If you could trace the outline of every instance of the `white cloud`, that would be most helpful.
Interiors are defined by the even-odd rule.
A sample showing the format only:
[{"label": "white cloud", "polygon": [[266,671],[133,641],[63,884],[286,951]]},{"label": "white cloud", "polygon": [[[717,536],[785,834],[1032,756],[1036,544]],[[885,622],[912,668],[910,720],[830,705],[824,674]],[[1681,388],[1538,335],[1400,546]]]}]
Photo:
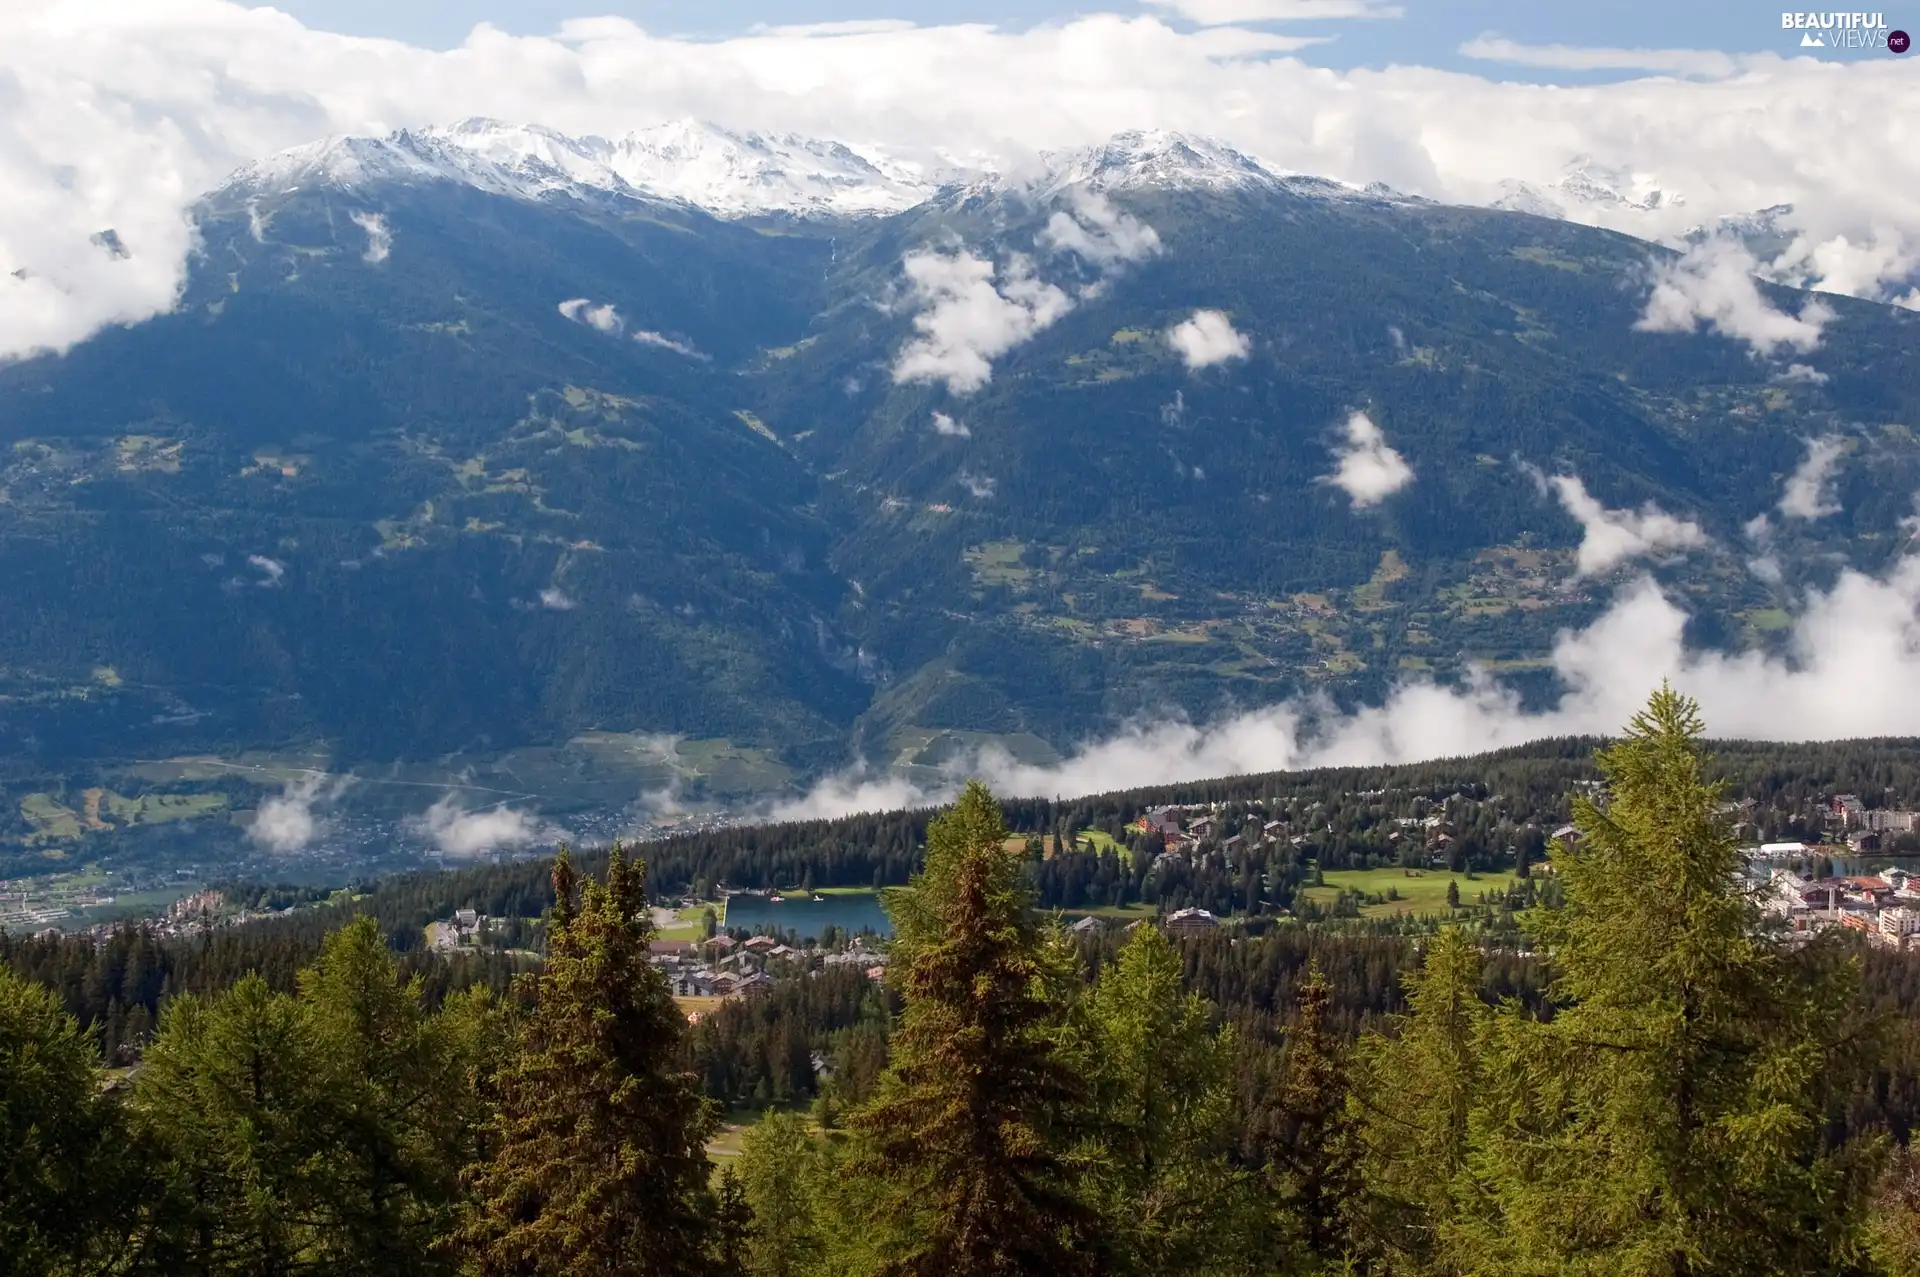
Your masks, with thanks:
[{"label": "white cloud", "polygon": [[1703,321],[1723,336],[1747,342],[1758,356],[1771,356],[1786,348],[1805,354],[1818,346],[1824,325],[1833,318],[1832,308],[1816,297],[1804,302],[1797,316],[1775,309],[1760,291],[1755,275],[1759,263],[1743,243],[1727,238],[1711,238],[1693,246],[1676,259],[1657,265],[1653,291],[1635,329],[1655,333],[1693,333]]},{"label": "white cloud", "polygon": [[1087,262],[1105,271],[1158,254],[1162,242],[1153,227],[1115,206],[1102,193],[1076,189],[1071,212],[1056,209],[1038,237],[1041,246],[1078,255]]},{"label": "white cloud", "polygon": [[1564,70],[1638,70],[1713,77],[1735,74],[1739,64],[1728,54],[1709,50],[1584,47],[1563,45],[1528,45],[1489,34],[1467,41],[1458,48],[1464,57],[1527,66]]},{"label": "white cloud", "polygon": [[935,433],[944,436],[967,438],[971,436],[971,429],[964,423],[943,412],[935,411],[932,414],[932,423]]},{"label": "white cloud", "polygon": [[576,605],[575,601],[561,589],[557,587],[550,587],[539,591],[539,601],[543,607],[550,610],[561,611],[572,610]]},{"label": "white cloud", "polygon": [[1564,508],[1583,526],[1583,537],[1577,552],[1577,574],[1584,577],[1603,573],[1629,560],[1674,550],[1694,548],[1707,544],[1708,539],[1697,523],[1667,514],[1650,501],[1639,510],[1609,509],[1588,493],[1582,480],[1573,475],[1557,475],[1548,480]]},{"label": "white cloud", "polygon": [[451,793],[435,803],[425,813],[406,822],[411,833],[430,841],[443,856],[466,858],[497,852],[558,843],[570,837],[564,829],[531,815],[501,805],[478,810],[463,810]]},{"label": "white cloud", "polygon": [[1399,18],[1403,13],[1401,6],[1379,3],[1375,0],[1144,0],[1148,5],[1167,10],[1203,27],[1253,22]]},{"label": "white cloud", "polygon": [[588,298],[572,298],[558,304],[558,312],[569,320],[585,324],[605,333],[618,333],[622,327],[622,321],[611,302],[596,306]]},{"label": "white cloud", "polygon": [[839,776],[775,814],[792,818],[921,805],[948,798],[963,775],[981,776],[1003,796],[1069,796],[1227,775],[1316,767],[1390,764],[1497,749],[1552,735],[1617,733],[1663,678],[1700,700],[1709,730],[1716,737],[1773,740],[1831,739],[1920,734],[1920,555],[1900,560],[1883,579],[1844,570],[1830,593],[1810,592],[1792,622],[1785,656],[1689,649],[1683,640],[1687,616],[1651,579],[1641,578],[1621,590],[1601,617],[1584,630],[1561,632],[1551,662],[1565,690],[1551,706],[1528,711],[1516,691],[1481,671],[1458,688],[1417,681],[1400,684],[1380,703],[1345,714],[1323,700],[1292,701],[1202,726],[1157,714],[1050,767],[1020,764],[1001,752],[980,753],[953,768],[954,784],[921,789],[889,777]]},{"label": "white cloud", "polygon": [[993,498],[996,488],[996,480],[990,476],[979,475],[963,470],[957,475],[957,479],[975,499],[984,500]]},{"label": "white cloud", "polygon": [[377,264],[386,261],[390,255],[393,237],[383,215],[377,213],[356,211],[351,214],[351,220],[366,232],[369,239],[362,258],[368,263]]},{"label": "white cloud", "polygon": [[1178,352],[1189,369],[1195,370],[1235,359],[1246,359],[1251,349],[1251,340],[1234,329],[1228,316],[1219,310],[1199,309],[1191,317],[1170,329],[1166,335],[1167,342]]},{"label": "white cloud", "polygon": [[326,774],[311,774],[286,783],[281,794],[267,799],[260,804],[247,831],[249,840],[266,851],[286,855],[302,852],[324,831],[325,826],[315,809],[336,799],[348,783],[344,777],[332,782]]},{"label": "white cloud", "polygon": [[1774,375],[1771,380],[1783,383],[1795,383],[1817,385],[1826,383],[1829,379],[1828,375],[1805,363],[1790,363],[1785,370]]},{"label": "white cloud", "polygon": [[[1212,135],[1272,165],[1467,204],[1498,199],[1505,178],[1550,187],[1576,158],[1647,174],[1688,201],[1647,210],[1599,200],[1570,208],[1574,218],[1655,238],[1675,238],[1704,218],[1790,203],[1794,246],[1768,270],[1869,297],[1920,295],[1909,275],[1920,255],[1920,149],[1903,144],[1913,78],[1903,60],[1734,55],[1737,73],[1709,80],[1646,78],[1596,85],[1530,84],[1403,64],[1337,71],[1271,55],[1300,46],[1298,38],[1225,24],[1194,31],[1153,16],[1099,13],[1003,31],[986,24],[768,29],[725,40],[657,36],[622,18],[575,19],[548,36],[513,36],[484,23],[456,48],[433,50],[312,30],[278,10],[213,0],[40,0],[0,6],[0,83],[8,84],[0,141],[0,355],[64,348],[106,324],[136,321],[174,305],[196,237],[187,207],[241,163],[333,133],[367,133],[486,116],[610,136],[692,114],[724,125],[850,138],[929,168],[961,161],[1010,167],[1021,155],[1100,142],[1119,128],[1165,128]],[[1194,21],[1225,23],[1390,11],[1388,6],[1273,0],[1177,0],[1164,8]],[[91,240],[110,226],[129,254],[118,259]],[[1810,141],[1807,121],[1847,120]]]},{"label": "white cloud", "polygon": [[1842,508],[1833,491],[1833,481],[1838,465],[1846,450],[1845,441],[1839,437],[1830,435],[1807,441],[1806,455],[1787,481],[1778,507],[1783,515],[1792,518],[1811,520],[1838,513]]},{"label": "white cloud", "polygon": [[962,250],[950,254],[921,249],[907,254],[902,262],[912,297],[921,309],[912,322],[920,335],[904,346],[892,369],[895,382],[942,381],[953,395],[969,395],[992,380],[992,360],[1031,338],[1071,310],[1073,303],[1064,291],[1035,277],[1029,259],[1015,254],[1004,269]]},{"label": "white cloud", "polygon": [[690,344],[654,331],[643,330],[633,333],[634,340],[645,344],[657,346],[691,358],[703,361],[710,361],[710,357]]},{"label": "white cloud", "polygon": [[1386,442],[1383,432],[1365,413],[1356,411],[1350,415],[1344,427],[1345,446],[1337,450],[1338,463],[1335,473],[1320,480],[1339,487],[1347,493],[1355,510],[1370,507],[1411,483],[1415,473],[1403,457]]},{"label": "white cloud", "polygon": [[277,560],[261,555],[248,555],[248,563],[261,571],[265,576],[257,583],[263,587],[272,587],[280,584],[285,574],[285,565]]}]

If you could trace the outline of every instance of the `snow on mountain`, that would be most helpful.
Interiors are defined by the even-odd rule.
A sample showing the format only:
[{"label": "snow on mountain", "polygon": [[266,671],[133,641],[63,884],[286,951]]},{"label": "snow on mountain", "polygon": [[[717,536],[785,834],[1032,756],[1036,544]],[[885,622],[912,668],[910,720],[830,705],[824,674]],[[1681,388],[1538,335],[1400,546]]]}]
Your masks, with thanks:
[{"label": "snow on mountain", "polygon": [[1043,155],[1045,174],[1033,187],[1042,198],[1076,187],[1104,193],[1129,190],[1199,189],[1212,191],[1278,188],[1282,177],[1250,157],[1215,140],[1170,130],[1126,131],[1101,144],[1073,151]]},{"label": "snow on mountain", "polygon": [[1491,202],[1491,207],[1560,219],[1587,220],[1595,212],[1634,212],[1649,213],[1685,205],[1685,197],[1661,187],[1653,176],[1617,166],[1604,165],[1584,155],[1569,162],[1560,178],[1544,187],[1510,178],[1499,183],[1501,194]]},{"label": "snow on mountain", "polygon": [[725,218],[771,213],[826,215],[885,214],[925,201],[945,176],[882,157],[864,155],[843,143],[801,137],[736,133],[692,120],[669,123],[612,140],[596,136],[574,137],[538,126],[471,119],[450,126],[398,131],[383,138],[335,137],[295,148],[247,166],[230,178],[226,188],[266,195],[317,183],[350,188],[386,182],[454,181],[522,199],[598,194],[671,200],[694,205]]},{"label": "snow on mountain", "polygon": [[[1307,198],[1412,200],[1379,184],[1364,186],[1279,170],[1214,139],[1168,130],[1129,130],[1093,146],[1041,155],[1041,166],[1002,175],[990,166],[931,168],[845,143],[790,134],[740,133],[688,118],[612,138],[568,135],[539,126],[475,118],[446,126],[400,131],[381,137],[333,137],[283,152],[240,169],[222,190],[252,201],[317,183],[352,189],[395,182],[453,181],[521,199],[620,197],[678,202],[730,219],[765,214],[838,217],[886,215],[920,205],[941,191],[956,204],[1011,191],[1042,202],[1075,190],[1110,193],[1181,189],[1214,192],[1282,191]],[[1646,174],[1581,156],[1569,163],[1557,180],[1542,184],[1510,179],[1501,183],[1490,207],[1627,229],[1643,215],[1668,215],[1687,201]],[[1766,230],[1742,225],[1728,228],[1765,237]]]}]

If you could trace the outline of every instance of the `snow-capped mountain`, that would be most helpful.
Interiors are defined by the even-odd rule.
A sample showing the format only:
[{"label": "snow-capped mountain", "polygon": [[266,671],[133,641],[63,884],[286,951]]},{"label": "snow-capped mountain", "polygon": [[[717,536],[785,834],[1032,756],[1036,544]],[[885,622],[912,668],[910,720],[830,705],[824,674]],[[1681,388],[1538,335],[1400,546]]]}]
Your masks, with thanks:
[{"label": "snow-capped mountain", "polygon": [[1686,205],[1685,196],[1663,188],[1653,176],[1621,167],[1602,164],[1584,155],[1569,162],[1560,178],[1544,187],[1510,178],[1498,184],[1501,194],[1491,202],[1491,207],[1554,218],[1587,221],[1592,213],[1604,211],[1651,212]]},{"label": "snow-capped mountain", "polygon": [[1101,192],[1176,189],[1223,190],[1277,188],[1281,177],[1256,160],[1216,140],[1173,131],[1155,130],[1122,132],[1103,143],[1077,150],[1043,155],[1044,173],[1033,185],[1042,198],[1076,187]]},{"label": "snow-capped mountain", "polygon": [[596,194],[678,201],[727,218],[776,213],[847,216],[891,213],[919,204],[952,175],[858,152],[844,143],[802,137],[735,133],[700,121],[683,120],[635,132],[614,141],[594,135],[575,137],[539,126],[472,118],[450,126],[398,131],[385,137],[333,137],[289,150],[242,168],[227,182],[226,191],[265,195],[318,184],[353,188],[387,182],[455,181],[500,194],[529,199]]}]

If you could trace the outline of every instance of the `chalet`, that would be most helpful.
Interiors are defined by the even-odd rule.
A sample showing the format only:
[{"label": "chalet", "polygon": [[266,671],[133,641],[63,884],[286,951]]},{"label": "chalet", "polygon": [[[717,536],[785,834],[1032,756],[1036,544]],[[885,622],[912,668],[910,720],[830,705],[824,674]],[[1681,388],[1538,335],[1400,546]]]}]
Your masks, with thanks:
[{"label": "chalet", "polygon": [[781,947],[781,942],[774,937],[763,935],[756,935],[743,942],[742,949],[759,954],[764,954],[777,947]]},{"label": "chalet", "polygon": [[755,998],[763,996],[771,990],[773,983],[772,978],[761,972],[757,972],[737,981],[734,991],[737,995],[748,998]]},{"label": "chalet", "polygon": [[1087,935],[1096,933],[1104,929],[1103,925],[1099,919],[1093,916],[1087,916],[1079,919],[1068,927],[1069,932],[1080,935]]},{"label": "chalet", "polygon": [[1215,832],[1217,825],[1212,816],[1203,816],[1190,823],[1187,833],[1197,839],[1204,839],[1210,837]]},{"label": "chalet", "polygon": [[652,940],[648,946],[650,956],[657,958],[677,958],[695,953],[699,948],[694,942],[685,940]]},{"label": "chalet", "polygon": [[711,953],[723,956],[733,951],[738,943],[733,937],[723,934],[717,934],[705,941],[703,947]]},{"label": "chalet", "polygon": [[1194,907],[1179,910],[1167,916],[1163,924],[1166,931],[1170,934],[1183,937],[1210,933],[1218,928],[1219,920],[1209,910]]}]

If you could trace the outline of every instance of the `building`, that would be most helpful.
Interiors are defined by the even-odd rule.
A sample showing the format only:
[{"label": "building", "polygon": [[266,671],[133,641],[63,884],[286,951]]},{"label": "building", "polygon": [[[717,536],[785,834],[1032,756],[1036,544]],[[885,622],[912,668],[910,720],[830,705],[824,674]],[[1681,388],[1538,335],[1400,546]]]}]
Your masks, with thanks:
[{"label": "building", "polygon": [[1920,910],[1905,906],[1895,906],[1881,910],[1878,920],[1881,935],[1903,944],[1907,943],[1910,937],[1920,933]]},{"label": "building", "polygon": [[1069,932],[1079,935],[1093,934],[1103,930],[1103,925],[1097,917],[1087,916],[1079,919],[1068,927]]},{"label": "building", "polygon": [[1207,934],[1218,929],[1219,921],[1215,915],[1204,909],[1194,907],[1179,910],[1167,916],[1162,925],[1169,934],[1179,937]]},{"label": "building", "polygon": [[1884,834],[1902,834],[1920,831],[1920,812],[1903,810],[1877,809],[1863,811],[1861,823],[1865,829]]}]

